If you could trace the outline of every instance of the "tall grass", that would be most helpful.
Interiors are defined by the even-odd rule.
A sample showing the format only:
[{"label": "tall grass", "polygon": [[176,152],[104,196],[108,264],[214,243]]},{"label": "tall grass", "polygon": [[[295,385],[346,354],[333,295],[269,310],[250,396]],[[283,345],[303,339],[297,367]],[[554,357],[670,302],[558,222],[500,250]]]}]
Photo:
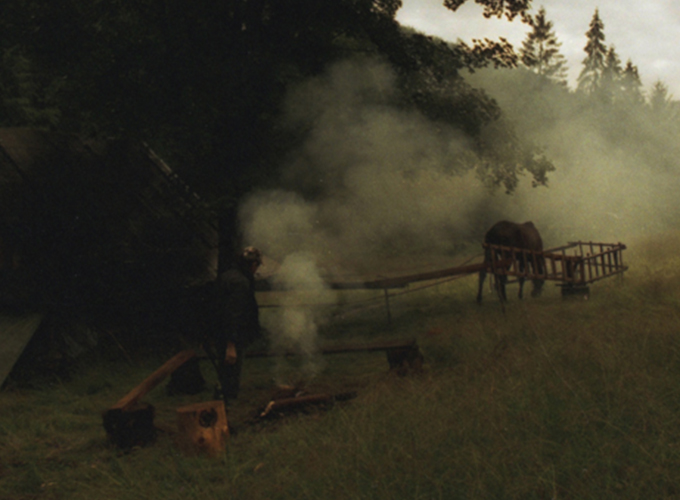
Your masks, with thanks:
[{"label": "tall grass", "polygon": [[[328,356],[326,370],[308,385],[310,390],[357,390],[357,398],[324,411],[312,411],[257,425],[246,425],[258,405],[265,404],[272,389],[271,360],[249,360],[245,369],[243,395],[229,413],[238,430],[220,459],[182,456],[169,432],[162,432],[155,444],[126,454],[107,445],[99,413],[160,364],[157,359],[138,366],[122,363],[87,367],[78,378],[31,390],[10,390],[0,394],[0,499],[281,499],[316,498],[391,499],[671,498],[680,496],[680,274],[675,250],[680,238],[673,234],[634,246],[625,254],[631,269],[622,283],[613,279],[592,285],[590,298],[563,300],[556,288],[547,286],[543,298],[519,302],[510,287],[510,301],[504,308],[490,295],[481,307],[474,303],[476,280],[470,277],[392,299],[393,323],[388,325],[382,310],[369,310],[325,326],[323,336],[335,341],[361,330],[361,338],[416,337],[428,363],[423,374],[400,377],[388,373],[386,359],[379,353]],[[159,409],[158,422],[171,427],[174,409],[185,401],[167,397],[159,387],[147,397]]]}]

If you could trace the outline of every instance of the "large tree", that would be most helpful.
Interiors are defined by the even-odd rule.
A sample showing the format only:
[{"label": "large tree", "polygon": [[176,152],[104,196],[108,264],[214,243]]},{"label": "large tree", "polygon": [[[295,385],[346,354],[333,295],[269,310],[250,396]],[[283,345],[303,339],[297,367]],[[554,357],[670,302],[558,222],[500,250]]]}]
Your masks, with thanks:
[{"label": "large tree", "polygon": [[[233,0],[224,2],[172,0],[113,0],[105,2],[30,0],[4,0],[0,20],[2,49],[16,50],[39,70],[37,80],[52,91],[52,103],[59,111],[59,119],[52,122],[61,129],[91,134],[126,135],[144,138],[174,162],[191,183],[210,196],[231,220],[239,197],[257,185],[273,181],[283,151],[300,140],[279,127],[280,104],[290,84],[321,73],[331,62],[360,53],[387,59],[398,74],[402,105],[415,107],[432,119],[454,125],[473,138],[479,138],[483,128],[501,116],[497,104],[485,94],[467,86],[459,72],[491,64],[513,66],[517,59],[506,40],[452,46],[423,35],[403,30],[394,19],[402,0],[339,0],[327,3],[316,0]],[[509,151],[519,152],[502,165],[484,160],[489,142],[478,141],[478,154],[494,183],[513,189],[519,172],[527,169],[539,183],[544,181],[546,162],[515,137]],[[484,6],[486,15],[514,17],[527,11],[529,0],[475,0]],[[447,0],[444,6],[455,11],[466,0]]]},{"label": "large tree", "polygon": [[583,68],[578,78],[578,84],[577,89],[591,95],[601,87],[602,76],[605,68],[605,61],[607,52],[607,48],[605,44],[604,24],[600,18],[598,9],[596,9],[589,26],[589,30],[586,32],[587,42],[584,49],[586,56],[582,62]]},{"label": "large tree", "polygon": [[567,73],[566,60],[559,50],[561,45],[558,41],[551,21],[547,20],[545,8],[541,7],[537,15],[528,20],[532,30],[528,32],[520,50],[521,60],[524,65],[536,73],[562,85],[566,85]]}]

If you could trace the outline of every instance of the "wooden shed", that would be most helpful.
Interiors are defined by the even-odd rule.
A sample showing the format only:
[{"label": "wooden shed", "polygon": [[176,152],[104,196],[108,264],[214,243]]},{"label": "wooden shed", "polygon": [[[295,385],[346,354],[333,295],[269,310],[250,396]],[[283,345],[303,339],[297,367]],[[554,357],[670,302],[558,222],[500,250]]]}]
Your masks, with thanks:
[{"label": "wooden shed", "polygon": [[127,140],[88,141],[73,135],[25,128],[0,128],[0,313],[53,315],[90,324],[106,325],[121,321],[151,320],[172,310],[171,303],[184,289],[211,280],[216,274],[218,258],[218,233],[216,219],[201,198],[187,185],[144,143]]}]

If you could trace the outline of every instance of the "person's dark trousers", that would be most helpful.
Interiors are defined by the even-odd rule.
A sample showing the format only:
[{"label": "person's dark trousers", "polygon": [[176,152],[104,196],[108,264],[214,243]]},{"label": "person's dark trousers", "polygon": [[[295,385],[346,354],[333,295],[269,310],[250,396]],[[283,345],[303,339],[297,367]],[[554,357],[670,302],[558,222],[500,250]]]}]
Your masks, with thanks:
[{"label": "person's dark trousers", "polygon": [[204,390],[206,383],[202,375],[200,365],[200,361],[198,357],[194,357],[186,362],[173,372],[170,377],[170,381],[166,387],[168,395],[188,394],[192,395],[197,394]]},{"label": "person's dark trousers", "polygon": [[225,403],[230,399],[237,399],[240,388],[240,379],[243,363],[243,350],[236,348],[237,358],[235,364],[228,364],[225,360],[225,351],[221,352],[221,357],[218,361],[217,372],[218,370],[218,377]]}]

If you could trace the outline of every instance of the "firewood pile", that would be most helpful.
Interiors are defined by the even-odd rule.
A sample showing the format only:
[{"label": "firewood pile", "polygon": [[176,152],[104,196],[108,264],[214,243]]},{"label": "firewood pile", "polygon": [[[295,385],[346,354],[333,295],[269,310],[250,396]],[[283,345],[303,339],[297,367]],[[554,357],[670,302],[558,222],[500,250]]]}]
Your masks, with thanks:
[{"label": "firewood pile", "polygon": [[[155,410],[153,405],[140,401],[143,397],[184,364],[198,357],[194,350],[187,350],[179,353],[166,362],[114,405],[103,413],[103,424],[110,442],[121,449],[130,449],[136,446],[144,446],[153,442],[158,434],[154,424]],[[225,448],[231,433],[224,402],[218,400],[197,403],[177,408],[176,413],[178,446],[187,454],[219,455]],[[258,409],[248,423],[255,424],[269,421],[289,415],[327,410],[336,403],[351,400],[357,396],[356,392],[346,392],[334,394],[328,392],[310,393],[300,387],[280,386],[267,403]],[[323,354],[380,350],[386,352],[390,370],[402,376],[409,372],[419,372],[422,367],[423,359],[415,340],[386,342],[360,346],[337,346],[323,350]]]}]

